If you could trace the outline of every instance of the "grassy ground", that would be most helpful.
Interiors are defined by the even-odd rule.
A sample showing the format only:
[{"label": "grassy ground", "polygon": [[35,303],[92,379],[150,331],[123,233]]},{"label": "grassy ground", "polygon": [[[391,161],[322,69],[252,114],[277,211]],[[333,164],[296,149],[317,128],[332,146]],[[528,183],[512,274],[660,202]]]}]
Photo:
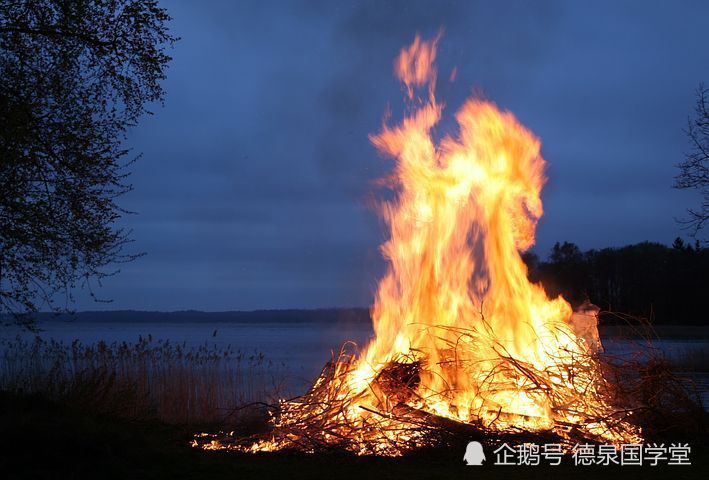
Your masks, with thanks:
[{"label": "grassy ground", "polygon": [[462,462],[463,451],[436,451],[409,458],[356,458],[339,455],[268,454],[250,455],[198,451],[188,447],[191,431],[157,422],[130,422],[80,411],[38,396],[25,396],[0,392],[0,470],[2,478],[13,479],[35,478],[40,479],[70,478],[113,479],[165,478],[176,479],[206,478],[211,479],[302,479],[319,478],[338,479],[402,478],[411,479],[438,478],[493,478],[497,479],[532,478],[622,478],[626,479],[669,478],[675,479],[707,478],[709,463],[708,451],[693,443],[692,467],[577,467],[570,465],[558,467],[505,467],[501,466],[465,467]]}]

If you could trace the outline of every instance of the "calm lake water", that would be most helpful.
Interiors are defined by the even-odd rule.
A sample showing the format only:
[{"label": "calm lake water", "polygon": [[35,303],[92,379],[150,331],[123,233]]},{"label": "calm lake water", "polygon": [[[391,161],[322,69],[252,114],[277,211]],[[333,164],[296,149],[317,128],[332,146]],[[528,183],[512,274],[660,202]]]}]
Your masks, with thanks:
[{"label": "calm lake water", "polygon": [[[120,322],[72,322],[50,321],[40,323],[41,337],[71,343],[75,338],[84,343],[91,344],[102,340],[106,342],[137,342],[139,338],[151,336],[153,340],[166,339],[173,343],[184,343],[188,346],[208,345],[242,352],[246,354],[261,353],[269,360],[285,366],[284,371],[291,377],[290,386],[296,392],[306,389],[332,355],[337,353],[345,341],[352,341],[361,346],[365,346],[372,335],[371,325],[362,322],[344,323],[231,323],[227,322],[211,323],[196,323],[144,322],[140,323]],[[709,341],[705,339],[664,339],[653,342],[653,347],[662,351],[669,360],[700,356],[706,359],[709,354]],[[639,356],[648,347],[641,342],[632,340],[608,338],[603,340],[606,352],[615,355]],[[30,339],[33,334],[10,328],[0,330],[0,338],[13,338],[18,335]],[[709,377],[705,374],[694,376],[701,384],[706,405],[709,398]]]}]

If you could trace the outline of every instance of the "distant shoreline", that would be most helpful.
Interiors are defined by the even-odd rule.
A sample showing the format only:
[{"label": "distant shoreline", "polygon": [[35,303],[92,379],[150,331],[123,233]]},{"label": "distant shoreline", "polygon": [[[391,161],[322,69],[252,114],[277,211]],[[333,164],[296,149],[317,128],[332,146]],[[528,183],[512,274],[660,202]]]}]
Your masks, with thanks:
[{"label": "distant shoreline", "polygon": [[59,313],[43,312],[36,314],[36,322],[61,322],[70,323],[74,322],[113,323],[119,322],[132,323],[274,323],[365,323],[371,322],[368,308],[324,308],[311,310],[300,309],[208,312],[191,310],[167,312],[153,311],[122,310],[108,311],[89,311],[70,313]]},{"label": "distant shoreline", "polygon": [[[127,310],[103,311],[88,311],[58,314],[46,312],[36,314],[36,323],[93,323],[97,324],[108,323],[143,324],[151,323],[174,324],[200,323],[209,324],[304,324],[308,323],[333,324],[361,324],[372,325],[369,308],[348,308],[292,309],[210,312],[192,310],[167,312]],[[654,334],[648,331],[641,325],[632,326],[620,323],[604,322],[602,318],[599,330],[602,337],[612,337],[641,338],[647,336],[651,338],[656,335],[661,338],[682,338],[709,339],[709,326],[692,324],[682,325],[660,323],[653,325]],[[11,323],[10,318],[2,318],[6,322]]]}]

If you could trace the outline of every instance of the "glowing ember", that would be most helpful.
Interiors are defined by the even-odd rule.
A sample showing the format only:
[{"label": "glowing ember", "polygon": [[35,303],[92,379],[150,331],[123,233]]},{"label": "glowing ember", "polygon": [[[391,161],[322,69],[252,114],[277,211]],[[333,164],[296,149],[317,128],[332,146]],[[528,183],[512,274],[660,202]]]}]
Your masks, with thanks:
[{"label": "glowing ember", "polygon": [[[395,73],[404,85],[412,106],[410,114],[399,124],[370,137],[377,150],[397,161],[389,183],[397,198],[382,206],[382,214],[390,229],[390,237],[381,249],[390,266],[380,282],[372,312],[375,339],[360,353],[344,354],[327,366],[308,394],[295,401],[283,402],[273,421],[273,432],[246,444],[199,443],[205,448],[234,448],[253,452],[293,448],[311,452],[329,446],[363,454],[395,455],[440,441],[442,435],[454,431],[496,434],[544,433],[571,441],[578,438],[619,443],[639,440],[639,433],[624,418],[629,414],[611,403],[613,388],[604,379],[595,354],[601,348],[593,309],[575,313],[563,298],[549,299],[541,286],[530,283],[520,253],[533,245],[536,224],[542,213],[540,194],[544,181],[545,160],[540,156],[540,141],[510,113],[501,111],[492,103],[470,98],[455,115],[460,132],[436,142],[430,132],[441,118],[443,108],[434,97],[436,74],[434,66],[438,38],[428,43],[417,37],[411,46],[402,50],[395,64]],[[416,91],[424,88],[425,97],[416,97]]]}]

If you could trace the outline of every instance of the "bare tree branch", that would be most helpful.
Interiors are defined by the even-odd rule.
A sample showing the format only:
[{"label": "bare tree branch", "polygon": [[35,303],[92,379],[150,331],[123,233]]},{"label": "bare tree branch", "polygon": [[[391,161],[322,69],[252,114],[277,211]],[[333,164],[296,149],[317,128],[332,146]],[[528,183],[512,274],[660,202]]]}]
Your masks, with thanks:
[{"label": "bare tree branch", "polygon": [[709,88],[701,83],[696,92],[697,99],[693,116],[689,118],[686,133],[690,141],[691,149],[685,156],[685,160],[677,165],[681,172],[675,178],[674,187],[680,189],[697,189],[702,196],[702,200],[698,208],[691,208],[687,210],[688,217],[678,220],[681,224],[692,232],[692,236],[696,237],[704,227],[709,218]]}]

